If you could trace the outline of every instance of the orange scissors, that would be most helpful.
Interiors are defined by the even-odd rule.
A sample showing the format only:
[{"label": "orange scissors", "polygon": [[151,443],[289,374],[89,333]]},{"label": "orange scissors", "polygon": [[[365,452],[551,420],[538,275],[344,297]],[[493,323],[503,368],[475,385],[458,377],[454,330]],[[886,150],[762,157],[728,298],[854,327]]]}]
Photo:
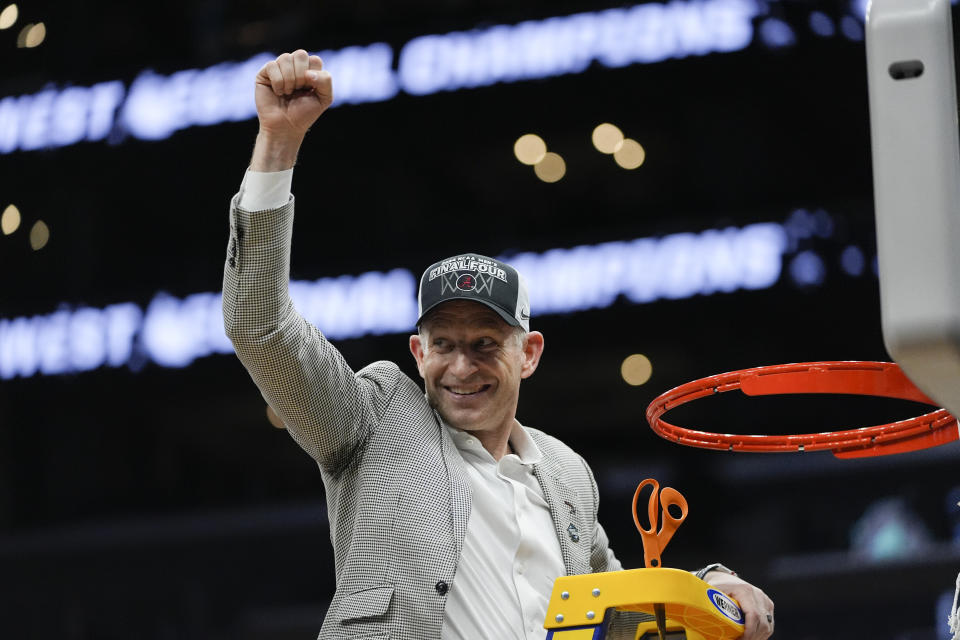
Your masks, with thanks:
[{"label": "orange scissors", "polygon": [[[678,527],[684,520],[688,513],[688,507],[686,499],[676,490],[670,487],[664,487],[661,492],[658,481],[652,478],[648,478],[639,484],[633,499],[633,515],[636,526],[642,537],[646,567],[658,568],[662,566],[661,555]],[[648,484],[653,489],[648,502],[648,515],[649,529],[643,527],[640,522],[637,511],[637,503],[641,492]],[[670,507],[677,507],[680,511],[680,516],[676,517],[670,513]],[[662,504],[662,521],[658,532],[657,527],[659,519]]]}]

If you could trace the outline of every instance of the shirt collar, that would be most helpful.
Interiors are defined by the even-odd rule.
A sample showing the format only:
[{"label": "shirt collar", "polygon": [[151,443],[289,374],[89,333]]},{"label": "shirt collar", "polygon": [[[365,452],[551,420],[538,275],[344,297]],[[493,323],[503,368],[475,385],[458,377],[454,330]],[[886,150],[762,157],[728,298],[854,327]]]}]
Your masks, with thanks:
[{"label": "shirt collar", "polygon": [[518,421],[515,421],[509,437],[509,442],[521,462],[526,465],[531,465],[541,462],[543,458],[543,454],[532,438]]},{"label": "shirt collar", "polygon": [[[542,462],[543,454],[532,438],[518,421],[514,421],[508,440],[514,453],[523,465],[532,465]],[[474,443],[474,447],[485,450],[476,438],[468,432],[454,428],[441,419],[459,450],[464,451],[472,448],[470,442]]]}]

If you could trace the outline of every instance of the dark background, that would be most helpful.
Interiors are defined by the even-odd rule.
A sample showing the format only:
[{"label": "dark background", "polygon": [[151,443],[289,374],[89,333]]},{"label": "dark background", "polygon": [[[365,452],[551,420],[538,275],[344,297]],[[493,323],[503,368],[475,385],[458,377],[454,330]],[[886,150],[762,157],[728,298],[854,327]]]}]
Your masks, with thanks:
[{"label": "dark background", "polygon": [[[838,21],[852,10],[846,2],[771,2],[769,13],[793,27],[795,42],[777,49],[758,37],[745,51],[609,69],[595,65],[582,74],[333,109],[313,128],[293,179],[298,202],[292,275],[303,280],[405,266],[416,274],[435,259],[466,249],[494,255],[787,219],[797,208],[828,211],[835,233],[799,242],[822,257],[826,270],[822,284],[798,286],[787,269],[773,288],[635,305],[623,300],[604,310],[533,318],[548,342],[541,368],[523,387],[519,418],[561,438],[587,457],[600,483],[603,521],[625,566],[642,566],[642,548],[628,512],[636,483],[651,475],[683,491],[692,513],[665,555],[668,565],[692,568],[719,559],[765,590],[776,602],[778,639],[889,638],[916,640],[945,637],[945,602],[958,568],[956,443],[911,454],[840,462],[828,454],[729,454],[684,448],[661,440],[645,425],[644,408],[658,393],[695,378],[750,366],[819,360],[889,360],[880,332],[878,280],[871,270],[851,277],[839,265],[842,248],[857,244],[872,261],[875,251],[864,43],[839,34],[819,37],[808,25],[810,11],[819,10]],[[287,435],[267,422],[263,400],[234,356],[210,356],[182,370],[147,366],[0,382],[0,628],[4,636],[47,638],[314,638],[334,586],[321,475]],[[20,231],[0,238],[3,318],[50,313],[60,304],[99,306],[130,300],[144,307],[159,289],[178,296],[220,289],[227,236],[227,203],[239,185],[256,132],[256,120],[180,131],[165,141],[97,142],[0,156],[0,208],[13,201],[25,216]],[[614,3],[475,0],[272,2],[206,0],[194,3],[43,2],[22,6],[19,23],[0,34],[0,96],[34,93],[48,84],[130,81],[145,67],[163,74],[302,47],[312,51],[385,40],[395,48],[419,35],[618,6]],[[675,411],[676,422],[729,432],[792,433],[861,426],[913,416],[917,408],[893,402],[828,398],[743,398],[720,396]],[[555,185],[541,182],[512,156],[513,140],[534,130],[567,160],[567,176]],[[625,172],[590,146],[590,130],[604,120],[616,124],[648,150],[643,168]],[[337,344],[355,367],[386,357],[416,376],[402,334],[341,341]],[[620,362],[635,351],[650,357],[654,372],[648,384],[631,388],[619,377]],[[16,49],[16,33],[25,22],[44,20],[48,39],[37,49]],[[51,243],[32,252],[25,231],[39,217],[51,227]]]}]

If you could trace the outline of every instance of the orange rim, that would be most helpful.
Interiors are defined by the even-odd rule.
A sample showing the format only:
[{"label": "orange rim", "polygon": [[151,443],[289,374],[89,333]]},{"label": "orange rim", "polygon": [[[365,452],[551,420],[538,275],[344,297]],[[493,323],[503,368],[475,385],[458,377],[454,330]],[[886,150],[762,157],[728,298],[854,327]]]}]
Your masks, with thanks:
[{"label": "orange rim", "polygon": [[669,410],[700,398],[737,389],[748,395],[823,393],[864,395],[895,398],[936,405],[905,376],[897,364],[883,362],[832,361],[765,366],[730,372],[693,381],[665,392],[652,401],[646,411],[647,420],[653,430],[663,438],[683,445],[718,450],[758,452],[792,452],[831,450],[837,457],[850,458],[906,452],[947,443],[958,439],[957,421],[948,411],[940,409],[906,420],[849,430],[789,435],[744,435],[715,433],[681,427],[667,422],[661,418]]}]

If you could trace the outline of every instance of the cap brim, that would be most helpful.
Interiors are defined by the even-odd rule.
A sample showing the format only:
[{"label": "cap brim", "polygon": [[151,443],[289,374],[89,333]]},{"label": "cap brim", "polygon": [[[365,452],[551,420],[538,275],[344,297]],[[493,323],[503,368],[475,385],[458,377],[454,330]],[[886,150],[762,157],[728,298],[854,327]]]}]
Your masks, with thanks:
[{"label": "cap brim", "polygon": [[486,300],[478,298],[465,296],[452,296],[437,302],[425,309],[416,322],[416,326],[419,326],[426,316],[435,308],[445,303],[453,301],[462,300],[481,304],[496,312],[501,318],[511,326],[522,327],[521,323],[513,316],[498,306]]}]

